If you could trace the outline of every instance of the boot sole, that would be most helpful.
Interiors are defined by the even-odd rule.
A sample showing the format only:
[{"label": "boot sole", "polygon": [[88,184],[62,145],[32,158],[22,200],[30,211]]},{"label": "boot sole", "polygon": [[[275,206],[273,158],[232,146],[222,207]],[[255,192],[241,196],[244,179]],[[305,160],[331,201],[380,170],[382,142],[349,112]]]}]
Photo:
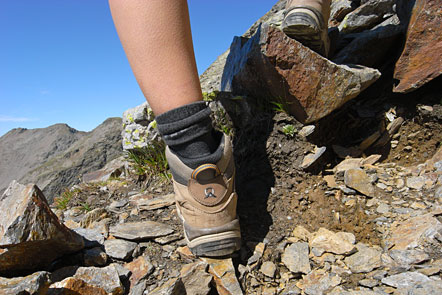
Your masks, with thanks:
[{"label": "boot sole", "polygon": [[[182,215],[178,207],[177,208],[177,213],[183,224],[184,237],[190,250],[194,255],[202,257],[221,257],[230,255],[241,248],[241,237],[238,219],[236,219],[224,226],[213,228],[195,229],[186,224]],[[201,234],[193,239],[189,239],[186,228],[190,229],[194,232],[210,233],[208,234]],[[223,227],[228,230],[223,231]]]},{"label": "boot sole", "polygon": [[316,52],[326,57],[327,51],[326,46],[328,35],[322,36],[323,34],[320,29],[319,25],[313,17],[303,12],[296,12],[290,14],[283,22],[282,26],[282,30],[285,34],[291,38],[296,40]]}]

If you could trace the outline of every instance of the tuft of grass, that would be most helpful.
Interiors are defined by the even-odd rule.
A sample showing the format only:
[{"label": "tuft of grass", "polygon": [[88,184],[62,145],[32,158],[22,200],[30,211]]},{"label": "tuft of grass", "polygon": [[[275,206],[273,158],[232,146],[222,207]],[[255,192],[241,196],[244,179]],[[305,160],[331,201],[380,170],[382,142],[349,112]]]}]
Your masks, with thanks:
[{"label": "tuft of grass", "polygon": [[88,212],[89,212],[93,209],[91,209],[89,204],[87,203],[83,203],[81,206],[83,211]]},{"label": "tuft of grass", "polygon": [[282,130],[285,135],[292,137],[294,137],[296,130],[294,126],[294,125],[289,124],[284,126],[283,126]]},{"label": "tuft of grass", "polygon": [[152,140],[148,146],[140,148],[136,148],[128,151],[127,155],[127,159],[132,163],[132,167],[138,176],[153,176],[157,175],[163,178],[168,181],[171,179],[171,175],[168,169],[169,168],[165,154],[165,143],[161,141]]}]

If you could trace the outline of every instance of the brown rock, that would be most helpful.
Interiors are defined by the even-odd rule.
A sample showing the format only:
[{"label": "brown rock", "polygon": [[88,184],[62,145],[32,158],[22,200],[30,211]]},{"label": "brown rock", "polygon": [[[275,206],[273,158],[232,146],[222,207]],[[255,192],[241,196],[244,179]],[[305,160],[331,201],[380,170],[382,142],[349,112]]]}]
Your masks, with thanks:
[{"label": "brown rock", "polygon": [[131,271],[130,281],[131,285],[131,287],[133,287],[141,280],[145,278],[153,272],[154,268],[154,267],[146,256],[140,256],[131,262],[124,265],[125,268]]},{"label": "brown rock", "polygon": [[52,284],[49,289],[47,295],[72,295],[76,294],[87,295],[111,295],[111,293],[106,292],[103,288],[87,284],[85,281],[71,277],[63,280],[63,281]]},{"label": "brown rock", "polygon": [[375,188],[367,174],[366,174],[364,170],[360,169],[349,169],[345,171],[344,177],[344,181],[347,186],[354,189],[363,194],[370,197],[374,197],[375,195]]},{"label": "brown rock", "polygon": [[362,66],[352,67],[333,63],[307,48],[300,43],[286,36],[282,31],[270,26],[263,26],[258,32],[245,43],[244,38],[236,37],[231,46],[222,81],[222,91],[233,92],[239,94],[245,94],[259,98],[279,100],[284,97],[287,110],[300,121],[306,123],[315,121],[325,116],[356,96],[380,77],[379,71]]},{"label": "brown rock", "polygon": [[59,222],[58,218],[51,210],[43,194],[37,186],[32,184],[25,186],[13,181],[8,188],[0,198],[0,210],[1,214],[0,221],[0,274],[8,274],[8,276],[15,273],[31,271],[48,267],[51,262],[65,254],[72,253],[81,250],[84,245],[83,238]]},{"label": "brown rock", "polygon": [[198,261],[198,262],[187,264],[182,267],[180,276],[183,283],[185,287],[187,294],[204,295],[209,294],[211,289],[210,284],[212,280],[212,276],[207,272],[208,268],[208,264],[202,261]]},{"label": "brown rock", "polygon": [[138,198],[131,201],[132,204],[138,206],[139,210],[151,210],[158,209],[171,206],[171,205],[175,204],[175,201],[174,194],[169,194],[167,195],[153,198],[145,199]]},{"label": "brown rock", "polygon": [[440,16],[440,12],[442,8],[442,2],[439,0],[416,0],[408,27],[407,38],[404,49],[395,67],[394,78],[400,80],[400,83],[394,88],[394,92],[406,93],[417,89],[426,83],[439,76],[442,72],[442,29]]},{"label": "brown rock", "polygon": [[240,286],[235,274],[235,269],[231,258],[223,259],[202,258],[202,260],[209,264],[209,271],[213,276],[216,286],[217,291],[220,295],[237,294],[239,295],[243,293]]}]

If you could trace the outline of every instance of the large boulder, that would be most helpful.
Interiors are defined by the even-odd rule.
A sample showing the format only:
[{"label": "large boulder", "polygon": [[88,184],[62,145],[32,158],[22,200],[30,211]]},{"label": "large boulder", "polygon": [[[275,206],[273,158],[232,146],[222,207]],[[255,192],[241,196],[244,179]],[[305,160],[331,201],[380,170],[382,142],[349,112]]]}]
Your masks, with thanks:
[{"label": "large boulder", "polygon": [[266,25],[257,30],[254,36],[247,40],[241,37],[235,37],[230,49],[230,53],[223,74],[221,86],[222,91],[251,96],[256,98],[269,99],[285,104],[289,112],[302,122],[307,123],[315,121],[325,116],[356,96],[380,77],[380,72],[374,69],[361,66],[338,65],[319,55],[295,40],[288,37],[278,28]]},{"label": "large boulder", "polygon": [[405,47],[395,67],[394,78],[399,80],[399,84],[394,88],[393,92],[407,93],[419,88],[426,83],[439,76],[442,72],[442,29],[440,13],[442,9],[442,2],[439,0],[416,0],[409,22]]},{"label": "large boulder", "polygon": [[1,197],[0,200],[0,212],[2,212],[0,218],[0,275],[10,276],[11,275],[30,272],[35,270],[47,268],[54,260],[66,254],[72,253],[81,250],[84,245],[83,238],[60,223],[57,217],[51,210],[43,194],[35,184],[23,185],[13,181]]}]

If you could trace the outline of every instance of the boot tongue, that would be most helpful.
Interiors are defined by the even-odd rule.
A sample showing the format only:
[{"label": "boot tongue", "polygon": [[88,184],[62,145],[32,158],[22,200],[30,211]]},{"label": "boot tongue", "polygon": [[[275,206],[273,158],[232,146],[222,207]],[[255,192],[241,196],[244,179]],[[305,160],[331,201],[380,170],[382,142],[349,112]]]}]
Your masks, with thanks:
[{"label": "boot tongue", "polygon": [[192,173],[192,178],[198,181],[199,182],[204,182],[213,179],[219,175],[220,174],[219,170],[217,166],[213,164],[203,164],[195,169]]}]

